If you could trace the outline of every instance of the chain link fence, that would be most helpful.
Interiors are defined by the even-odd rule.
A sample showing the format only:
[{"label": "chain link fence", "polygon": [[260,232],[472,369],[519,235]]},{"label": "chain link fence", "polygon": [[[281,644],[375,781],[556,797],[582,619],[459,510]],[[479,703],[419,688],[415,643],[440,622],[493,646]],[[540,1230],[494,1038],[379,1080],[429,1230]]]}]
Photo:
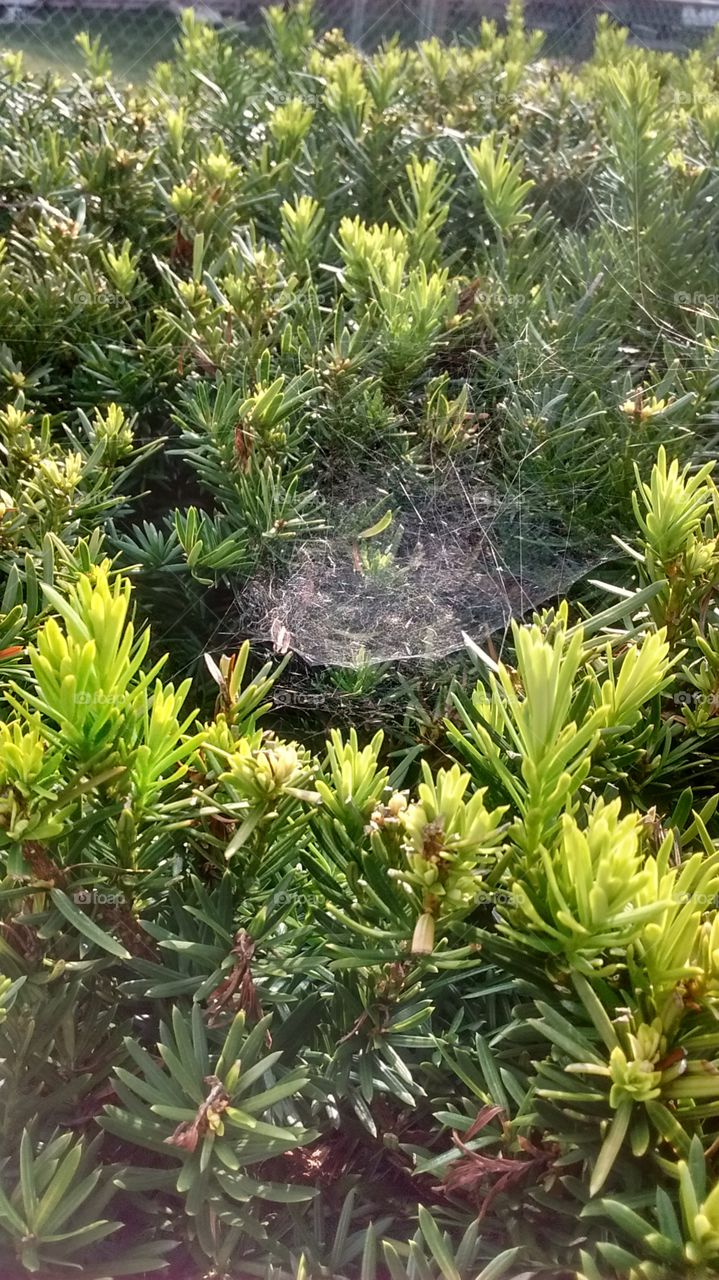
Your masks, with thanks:
[{"label": "chain link fence", "polygon": [[[100,37],[112,53],[115,75],[124,80],[141,81],[155,63],[170,55],[177,32],[181,0],[95,0],[82,6],[75,0],[8,0],[0,5],[0,48],[22,50],[30,68],[70,74],[81,66],[81,55],[74,38],[81,30]],[[527,24],[546,31],[545,52],[550,55],[582,57],[591,49],[597,14],[607,13],[631,30],[633,40],[651,47],[671,49],[690,48],[719,24],[719,0],[555,0],[526,0]],[[405,43],[433,37],[466,39],[484,16],[503,21],[506,0],[319,0],[317,11],[319,28],[340,27],[356,44],[369,49],[396,32]],[[261,26],[262,0],[212,0],[194,5],[199,17],[235,32],[241,38],[251,39]]]}]

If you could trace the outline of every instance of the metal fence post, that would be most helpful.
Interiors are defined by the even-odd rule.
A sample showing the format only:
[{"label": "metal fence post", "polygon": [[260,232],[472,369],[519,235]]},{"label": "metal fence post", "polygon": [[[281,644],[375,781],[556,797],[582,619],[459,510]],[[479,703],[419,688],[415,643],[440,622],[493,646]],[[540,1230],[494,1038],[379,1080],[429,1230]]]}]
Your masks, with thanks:
[{"label": "metal fence post", "polygon": [[446,0],[422,0],[419,10],[417,39],[422,40],[428,39],[433,35],[441,35],[444,26],[446,14]]},{"label": "metal fence post", "polygon": [[351,42],[357,45],[361,45],[366,26],[366,14],[367,0],[353,0],[348,35]]}]

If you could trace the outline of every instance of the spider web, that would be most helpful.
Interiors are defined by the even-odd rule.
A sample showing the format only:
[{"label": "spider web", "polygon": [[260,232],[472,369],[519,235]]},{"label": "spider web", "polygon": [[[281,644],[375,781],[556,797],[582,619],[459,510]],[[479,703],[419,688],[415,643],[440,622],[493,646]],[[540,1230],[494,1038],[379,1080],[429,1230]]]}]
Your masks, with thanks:
[{"label": "spider web", "polygon": [[[408,660],[436,660],[462,649],[464,631],[478,641],[564,592],[601,561],[594,550],[583,548],[575,530],[554,514],[550,496],[535,484],[523,491],[521,465],[510,486],[491,479],[480,449],[470,459],[436,458],[424,469],[411,466],[399,455],[376,459],[368,451],[356,461],[328,471],[321,489],[327,533],[299,542],[283,569],[244,590],[242,606],[257,639],[271,640],[279,652],[293,650],[310,665],[351,667]],[[366,537],[370,522],[392,515],[387,528]]]}]

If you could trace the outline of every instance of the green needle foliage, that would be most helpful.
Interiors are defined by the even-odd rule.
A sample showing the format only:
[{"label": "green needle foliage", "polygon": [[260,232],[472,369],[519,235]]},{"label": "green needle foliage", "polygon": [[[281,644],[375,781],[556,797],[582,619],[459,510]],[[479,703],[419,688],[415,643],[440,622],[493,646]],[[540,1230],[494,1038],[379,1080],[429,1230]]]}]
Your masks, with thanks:
[{"label": "green needle foliage", "polygon": [[[717,222],[719,123],[715,41],[684,58],[641,50],[602,20],[591,60],[574,69],[547,63],[514,2],[503,29],[484,21],[472,42],[357,51],[336,30],[316,39],[308,3],[266,10],[266,39],[249,47],[184,13],[175,56],[142,88],[116,87],[103,46],[83,40],[86,72],[71,85],[27,75],[18,56],[6,55],[0,80],[0,169],[3,187],[0,330],[0,1274],[54,1280],[74,1268],[93,1280],[162,1270],[183,1280],[514,1280],[706,1280],[719,1268],[719,495],[713,473],[719,364]],[[467,634],[465,655],[419,675],[374,662],[370,636],[359,636],[355,663],[309,674],[301,702],[291,634],[273,629],[277,660],[259,654],[234,619],[300,563],[310,564],[346,530],[349,583],[382,593],[384,629],[437,566],[406,564],[409,518],[440,505],[451,476],[475,527],[489,486],[499,501],[489,517],[538,512],[568,550],[568,530],[605,578],[514,621],[501,642]],[[447,593],[466,538],[460,528],[442,563]],[[340,633],[341,621],[320,610],[319,628]]]},{"label": "green needle foliage", "polygon": [[[391,768],[380,731],[368,742],[336,729],[319,753],[264,728],[278,671],[248,672],[249,651],[206,661],[219,694],[210,719],[184,709],[189,689],[163,684],[148,654],[149,634],[133,627],[130,582],[84,543],[45,588],[39,619],[20,609],[20,672],[6,675],[2,795],[2,1126],[6,1148],[0,1214],[7,1255],[27,1270],[50,1269],[77,1255],[94,1275],[120,1275],[161,1266],[170,1245],[203,1273],[278,1275],[456,1275],[549,1274],[557,1259],[568,1275],[656,1280],[709,1275],[715,1262],[719,1076],[719,835],[712,763],[718,731],[715,605],[697,586],[697,564],[711,584],[719,568],[711,514],[719,500],[710,469],[680,471],[662,455],[637,498],[638,536],[631,544],[635,572],[599,612],[573,611],[566,602],[514,627],[512,657],[499,662],[470,642],[475,688],[454,690],[457,718],[448,721],[444,764]],[[124,1253],[104,1244],[119,1232]]]},{"label": "green needle foliage", "polygon": [[716,113],[712,42],[685,59],[630,47],[623,31],[602,20],[591,61],[569,71],[538,60],[542,36],[524,30],[521,3],[510,5],[505,31],[485,20],[473,42],[446,46],[433,37],[408,50],[392,42],[362,55],[336,31],[315,39],[309,4],[266,10],[266,42],[243,46],[186,13],[173,62],[158,65],[146,87],[116,87],[107,53],[94,40],[81,42],[88,69],[72,86],[27,74],[18,55],[6,55],[0,83],[0,173],[6,193],[0,247],[1,563],[21,567],[49,531],[69,543],[102,524],[138,584],[142,605],[187,664],[248,578],[268,580],[308,538],[338,532],[337,483],[349,468],[402,502],[431,482],[461,496],[471,525],[473,487],[490,483],[509,504],[519,500],[570,533],[590,559],[628,526],[635,462],[647,471],[663,441],[674,456],[712,447],[716,370]]}]

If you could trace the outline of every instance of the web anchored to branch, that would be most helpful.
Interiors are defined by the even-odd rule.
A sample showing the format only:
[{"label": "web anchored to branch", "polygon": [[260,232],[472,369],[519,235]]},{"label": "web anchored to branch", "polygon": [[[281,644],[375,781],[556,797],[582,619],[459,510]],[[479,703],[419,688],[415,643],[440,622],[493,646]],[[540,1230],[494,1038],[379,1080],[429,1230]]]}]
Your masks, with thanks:
[{"label": "web anchored to branch", "polygon": [[[335,486],[327,505],[328,535],[301,542],[284,569],[243,592],[243,609],[253,612],[252,630],[281,649],[291,649],[312,664],[347,667],[398,660],[441,658],[461,648],[463,631],[478,639],[567,589],[599,560],[581,549],[535,490],[529,495],[505,492],[450,463],[426,476],[392,465],[381,477],[372,466],[346,473]],[[382,513],[367,530],[367,512],[377,513],[379,499]]]}]

